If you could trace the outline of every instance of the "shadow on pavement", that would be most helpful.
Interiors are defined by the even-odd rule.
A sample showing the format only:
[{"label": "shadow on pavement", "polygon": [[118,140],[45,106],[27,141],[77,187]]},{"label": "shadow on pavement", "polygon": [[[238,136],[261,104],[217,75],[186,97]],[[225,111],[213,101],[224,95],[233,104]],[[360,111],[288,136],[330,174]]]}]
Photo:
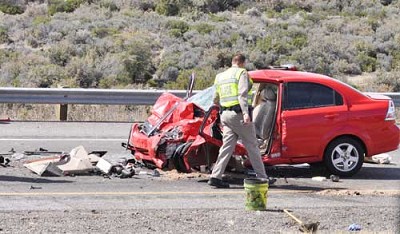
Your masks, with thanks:
[{"label": "shadow on pavement", "polygon": [[363,167],[357,174],[350,178],[353,178],[351,179],[371,180],[400,180],[400,168],[379,167],[374,167],[368,166],[370,167]]},{"label": "shadow on pavement", "polygon": [[0,181],[20,182],[33,183],[73,183],[73,181],[63,180],[53,180],[41,178],[20,177],[18,176],[6,176],[0,175]]}]

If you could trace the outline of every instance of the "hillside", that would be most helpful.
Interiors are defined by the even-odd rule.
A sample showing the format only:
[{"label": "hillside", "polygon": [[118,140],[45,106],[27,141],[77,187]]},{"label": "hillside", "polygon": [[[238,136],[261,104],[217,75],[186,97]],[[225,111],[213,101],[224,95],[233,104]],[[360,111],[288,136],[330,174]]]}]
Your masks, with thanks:
[{"label": "hillside", "polygon": [[238,51],[245,53],[249,61],[247,69],[259,69],[267,66],[291,63],[303,70],[329,75],[354,85],[353,76],[368,77],[368,83],[354,79],[362,90],[400,92],[400,29],[399,24],[400,0],[362,0],[358,1],[338,0],[323,1],[311,0],[296,1],[292,0],[239,1],[235,0],[153,0],[147,1],[127,0],[0,0],[0,86],[19,87],[54,87],[127,88],[138,87],[183,88],[190,73],[194,70],[199,78],[195,90],[210,86],[216,73],[229,66],[232,54]]}]

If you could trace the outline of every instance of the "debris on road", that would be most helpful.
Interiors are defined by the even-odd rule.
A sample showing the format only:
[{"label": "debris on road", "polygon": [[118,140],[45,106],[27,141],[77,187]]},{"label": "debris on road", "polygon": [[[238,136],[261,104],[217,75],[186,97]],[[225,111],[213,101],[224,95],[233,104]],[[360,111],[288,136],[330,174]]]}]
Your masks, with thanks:
[{"label": "debris on road", "polygon": [[325,181],[327,180],[325,177],[321,176],[316,176],[311,178],[313,179],[311,180],[318,181],[322,181],[320,182]]},{"label": "debris on road", "polygon": [[364,162],[370,163],[381,164],[390,164],[392,159],[389,154],[385,153],[383,153],[381,154],[375,155],[371,157],[365,157]]},{"label": "debris on road", "polygon": [[160,177],[160,172],[156,169],[154,169],[151,175],[154,177]]},{"label": "debris on road", "polygon": [[111,170],[113,165],[109,162],[106,160],[102,158],[101,158],[96,165],[96,169],[97,168],[102,172],[105,174],[109,174]]},{"label": "debris on road", "polygon": [[0,156],[0,164],[2,167],[6,167],[9,166],[10,160],[9,158],[6,158],[1,155]]},{"label": "debris on road", "polygon": [[330,175],[330,178],[332,182],[339,182],[340,178],[338,175],[332,175],[334,174]]},{"label": "debris on road", "polygon": [[355,223],[351,224],[348,228],[349,231],[360,231],[362,229],[361,226],[362,225],[354,224]]},{"label": "debris on road", "polygon": [[8,152],[6,153],[0,153],[0,166],[5,167],[11,166],[8,164],[12,161],[7,157],[11,157],[15,152],[13,148]]},{"label": "debris on road", "polygon": [[55,176],[71,175],[80,174],[86,174],[93,171],[95,167],[92,165],[99,161],[100,157],[98,155],[91,153],[89,155],[82,145],[75,148],[68,154],[61,152],[50,152],[41,148],[39,151],[25,151],[28,155],[39,154],[51,154],[52,156],[37,159],[29,160],[23,165],[40,176],[50,175]]},{"label": "debris on road", "polygon": [[63,157],[59,157],[57,158],[53,158],[45,160],[36,161],[24,164],[24,166],[33,172],[41,176],[62,176],[63,174],[62,170],[61,169],[57,167],[56,163],[61,161]]},{"label": "debris on road", "polygon": [[318,227],[320,223],[318,222],[307,223],[307,224],[304,223],[299,219],[292,214],[286,209],[282,210],[290,217],[297,222],[300,226],[299,230],[302,232],[309,233],[316,233],[318,229]]},{"label": "debris on road", "polygon": [[89,155],[82,145],[77,147],[73,149],[72,149],[69,155],[68,161],[64,164],[59,165],[58,167],[62,170],[64,175],[73,174],[86,174],[94,170],[94,168],[93,164],[97,163],[98,162],[100,158],[96,155],[92,154]]},{"label": "debris on road", "polygon": [[67,176],[65,175],[73,176],[81,174],[87,174],[94,173],[101,174],[109,179],[111,175],[121,178],[130,178],[136,174],[134,167],[137,163],[134,159],[134,161],[122,158],[116,163],[112,163],[102,158],[108,151],[93,151],[89,153],[85,150],[83,146],[79,146],[71,150],[69,154],[63,152],[53,151],[49,151],[46,149],[41,148],[36,151],[24,151],[24,155],[43,155],[46,157],[29,160],[23,165],[35,173],[41,176]]}]

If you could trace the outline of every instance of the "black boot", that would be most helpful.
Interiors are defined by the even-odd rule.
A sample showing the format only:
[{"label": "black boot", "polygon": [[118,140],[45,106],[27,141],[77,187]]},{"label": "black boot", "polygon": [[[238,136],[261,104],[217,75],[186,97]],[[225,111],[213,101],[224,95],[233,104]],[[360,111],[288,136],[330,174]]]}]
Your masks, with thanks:
[{"label": "black boot", "polygon": [[213,186],[217,188],[230,188],[229,183],[225,182],[220,179],[214,178],[211,177],[208,182],[208,185]]}]

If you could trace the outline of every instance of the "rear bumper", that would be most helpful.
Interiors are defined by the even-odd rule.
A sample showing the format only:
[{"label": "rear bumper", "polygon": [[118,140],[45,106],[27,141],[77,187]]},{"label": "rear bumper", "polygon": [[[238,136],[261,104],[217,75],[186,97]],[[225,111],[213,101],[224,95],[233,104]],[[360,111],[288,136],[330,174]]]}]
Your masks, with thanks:
[{"label": "rear bumper", "polygon": [[387,127],[383,127],[381,131],[380,136],[374,138],[375,140],[373,143],[374,146],[372,150],[371,148],[368,153],[368,156],[370,156],[378,154],[396,150],[399,148],[400,140],[400,130],[399,126],[393,124]]}]

